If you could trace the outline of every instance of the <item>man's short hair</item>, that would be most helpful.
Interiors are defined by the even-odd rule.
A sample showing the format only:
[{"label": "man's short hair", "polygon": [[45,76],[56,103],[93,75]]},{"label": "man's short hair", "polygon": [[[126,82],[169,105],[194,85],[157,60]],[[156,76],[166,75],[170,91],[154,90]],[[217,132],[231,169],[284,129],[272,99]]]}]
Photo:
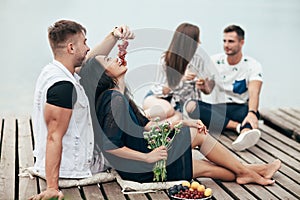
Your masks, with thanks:
[{"label": "man's short hair", "polygon": [[63,47],[64,43],[65,42],[66,42],[70,35],[76,35],[76,34],[84,32],[86,35],[86,29],[81,25],[76,22],[68,20],[62,20],[55,22],[53,25],[48,28],[48,37],[50,45],[53,51],[58,48]]},{"label": "man's short hair", "polygon": [[235,32],[236,32],[240,40],[244,40],[245,34],[244,30],[239,26],[235,25],[230,25],[228,26],[224,29],[224,33]]}]

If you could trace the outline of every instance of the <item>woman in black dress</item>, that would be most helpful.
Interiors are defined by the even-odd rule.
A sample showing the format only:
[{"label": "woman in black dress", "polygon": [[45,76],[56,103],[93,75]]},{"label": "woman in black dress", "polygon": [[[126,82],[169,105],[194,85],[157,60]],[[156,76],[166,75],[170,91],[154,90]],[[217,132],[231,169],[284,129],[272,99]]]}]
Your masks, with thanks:
[{"label": "woman in black dress", "polygon": [[[235,181],[240,184],[255,183],[263,185],[273,184],[275,180],[271,180],[274,173],[280,168],[281,163],[278,159],[272,163],[266,164],[242,164],[225,148],[208,134],[203,131],[203,123],[199,120],[180,120],[184,127],[180,131],[175,138],[169,151],[163,146],[150,151],[147,147],[147,142],[143,137],[144,130],[150,130],[151,126],[154,122],[148,120],[139,109],[130,97],[128,89],[126,88],[124,78],[127,70],[127,66],[121,65],[117,58],[113,59],[108,57],[99,55],[87,61],[83,68],[95,68],[100,78],[98,84],[95,96],[95,101],[96,113],[101,129],[95,134],[99,134],[100,141],[94,141],[100,143],[100,146],[106,158],[113,168],[115,168],[123,179],[141,182],[150,182],[154,179],[152,171],[154,163],[162,159],[167,159],[167,181],[184,179],[189,180],[196,177],[208,177],[218,179],[225,181]],[[206,156],[207,160],[192,160],[191,149],[197,146],[200,146],[200,151]],[[175,124],[179,122],[171,122]]]}]

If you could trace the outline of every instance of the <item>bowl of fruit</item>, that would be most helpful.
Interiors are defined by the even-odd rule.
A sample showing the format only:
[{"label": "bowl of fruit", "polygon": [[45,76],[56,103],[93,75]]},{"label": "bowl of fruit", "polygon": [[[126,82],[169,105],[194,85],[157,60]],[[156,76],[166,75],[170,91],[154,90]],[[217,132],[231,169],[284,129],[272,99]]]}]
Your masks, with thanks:
[{"label": "bowl of fruit", "polygon": [[211,198],[212,196],[212,190],[211,188],[207,188],[203,185],[196,181],[190,181],[192,182],[187,181],[183,181],[181,184],[175,185],[169,188],[168,190],[168,194],[170,197],[171,198],[175,200],[190,200],[194,199],[199,200],[206,200]]}]

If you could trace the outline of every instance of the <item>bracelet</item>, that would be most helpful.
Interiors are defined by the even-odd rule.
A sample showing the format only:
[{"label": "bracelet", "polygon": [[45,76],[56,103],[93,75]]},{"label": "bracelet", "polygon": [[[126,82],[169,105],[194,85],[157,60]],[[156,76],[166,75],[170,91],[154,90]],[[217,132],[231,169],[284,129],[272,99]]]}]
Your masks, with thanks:
[{"label": "bracelet", "polygon": [[259,119],[259,115],[258,112],[257,112],[253,110],[249,110],[248,113],[250,112],[254,114],[256,114],[254,115],[258,118],[256,119]]}]

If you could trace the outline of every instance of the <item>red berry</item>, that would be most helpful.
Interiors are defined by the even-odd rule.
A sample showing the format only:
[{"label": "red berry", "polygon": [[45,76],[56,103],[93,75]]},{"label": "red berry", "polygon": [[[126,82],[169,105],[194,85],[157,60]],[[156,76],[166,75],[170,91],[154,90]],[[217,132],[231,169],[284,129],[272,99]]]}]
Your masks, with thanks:
[{"label": "red berry", "polygon": [[129,42],[124,40],[122,44],[119,44],[117,45],[119,49],[118,57],[119,57],[121,61],[121,65],[122,65],[126,66],[127,64],[127,62],[125,60],[125,56],[127,53],[126,49],[129,43],[127,43]]}]

